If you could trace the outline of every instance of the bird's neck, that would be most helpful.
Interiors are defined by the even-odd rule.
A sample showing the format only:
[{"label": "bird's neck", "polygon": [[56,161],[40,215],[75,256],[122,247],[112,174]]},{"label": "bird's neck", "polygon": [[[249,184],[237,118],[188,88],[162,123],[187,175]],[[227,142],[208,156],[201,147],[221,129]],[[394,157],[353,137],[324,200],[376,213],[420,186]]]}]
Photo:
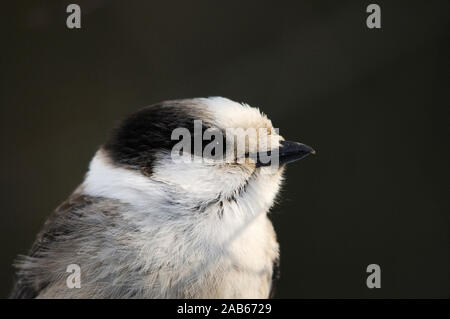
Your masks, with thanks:
[{"label": "bird's neck", "polygon": [[161,211],[167,214],[176,214],[180,213],[184,215],[195,212],[209,214],[216,214],[220,217],[235,216],[246,219],[261,214],[265,214],[272,205],[280,187],[282,179],[282,170],[274,174],[252,174],[245,183],[236,184],[238,186],[225,191],[215,190],[210,187],[199,191],[188,191],[193,188],[184,188],[145,175],[141,172],[113,165],[103,151],[98,151],[91,162],[90,167],[82,187],[84,193],[90,196],[110,198],[136,207],[140,210],[144,209],[153,212]]}]

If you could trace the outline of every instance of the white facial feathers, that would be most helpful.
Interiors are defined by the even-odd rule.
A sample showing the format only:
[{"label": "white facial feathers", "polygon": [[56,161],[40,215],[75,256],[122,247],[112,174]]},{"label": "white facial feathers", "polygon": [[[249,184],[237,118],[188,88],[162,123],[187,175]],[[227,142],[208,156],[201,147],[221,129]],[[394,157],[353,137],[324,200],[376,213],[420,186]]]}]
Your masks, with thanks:
[{"label": "white facial feathers", "polygon": [[[238,208],[252,215],[269,209],[280,186],[281,182],[282,169],[272,171],[268,168],[257,168],[253,165],[243,164],[217,165],[207,162],[176,162],[172,161],[169,153],[164,151],[158,153],[150,175],[146,175],[142,171],[118,165],[109,157],[107,152],[100,149],[92,161],[83,186],[85,194],[116,199],[127,203],[143,207],[150,205],[156,206],[163,201],[167,201],[168,194],[186,202],[186,206],[190,207],[216,201],[222,201],[225,206],[229,202],[239,203]],[[227,128],[258,129],[262,128],[273,132],[272,136],[278,136],[273,128],[270,120],[257,109],[244,104],[240,104],[225,98],[215,97],[195,99],[197,105],[205,111],[208,116],[208,121],[213,123],[222,130]],[[230,204],[229,209],[235,209],[234,204]]]}]

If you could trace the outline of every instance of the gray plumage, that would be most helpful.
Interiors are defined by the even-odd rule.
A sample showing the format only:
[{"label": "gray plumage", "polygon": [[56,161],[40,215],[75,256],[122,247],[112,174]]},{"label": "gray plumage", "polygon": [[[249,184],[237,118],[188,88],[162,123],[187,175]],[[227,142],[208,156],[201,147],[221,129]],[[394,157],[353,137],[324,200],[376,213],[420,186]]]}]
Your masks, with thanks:
[{"label": "gray plumage", "polygon": [[[51,218],[47,221],[32,248],[28,256],[23,256],[17,261],[18,279],[10,298],[199,298],[236,298],[243,297],[238,289],[234,291],[222,291],[223,281],[231,282],[232,278],[253,277],[248,283],[256,281],[256,285],[261,287],[261,295],[266,294],[271,284],[272,271],[271,258],[267,255],[267,267],[257,274],[240,266],[239,261],[232,258],[225,253],[205,256],[205,247],[198,247],[199,243],[192,240],[192,223],[186,223],[185,219],[191,219],[192,215],[178,216],[165,216],[160,219],[181,219],[167,225],[161,224],[155,216],[155,226],[142,231],[141,219],[127,220],[121,216],[132,208],[118,201],[75,194],[59,207]],[[69,264],[78,264],[81,269],[81,289],[68,288],[66,282],[67,274],[66,269]],[[163,238],[174,241],[171,247],[158,246],[158,241],[152,241],[153,238]],[[142,211],[142,218],[148,214]],[[182,250],[182,256],[175,257]],[[267,226],[270,233],[271,228],[268,222]]]},{"label": "gray plumage", "polygon": [[[261,167],[252,162],[223,164],[214,162],[178,163],[171,160],[170,151],[174,144],[170,134],[176,127],[186,127],[192,132],[192,120],[203,120],[203,129],[213,127],[222,130],[228,127],[261,128],[269,130],[272,136],[278,137],[269,119],[258,110],[223,98],[209,98],[171,101],[148,107],[130,116],[114,129],[109,139],[94,156],[84,182],[55,212],[47,221],[28,254],[16,259],[17,279],[11,298],[268,298],[273,287],[274,265],[278,264],[278,245],[273,227],[267,216],[281,185],[284,165],[272,171],[270,167]],[[313,150],[302,144],[283,143],[287,161],[306,156]],[[73,264],[78,265],[81,271],[80,288],[69,287],[67,267]],[[258,145],[257,153],[270,145]]]}]

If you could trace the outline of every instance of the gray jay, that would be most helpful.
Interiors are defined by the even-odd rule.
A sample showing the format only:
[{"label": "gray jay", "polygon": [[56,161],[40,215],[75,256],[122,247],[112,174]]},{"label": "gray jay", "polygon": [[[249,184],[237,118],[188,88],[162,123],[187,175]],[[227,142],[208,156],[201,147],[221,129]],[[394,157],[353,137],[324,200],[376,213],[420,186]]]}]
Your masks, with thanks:
[{"label": "gray jay", "polygon": [[[271,121],[256,108],[219,97],[167,101],[144,108],[129,116],[113,129],[106,143],[101,146],[93,158],[83,182],[65,202],[49,217],[27,255],[18,257],[16,262],[17,278],[11,298],[266,298],[270,296],[275,265],[278,261],[279,249],[272,223],[267,216],[281,185],[284,164],[314,153],[313,149],[303,144],[285,141],[273,127]],[[226,139],[218,142],[234,160],[226,162],[208,158],[203,161],[174,161],[172,151],[178,141],[172,134],[178,127],[193,133],[195,121],[201,121],[201,133],[211,128],[224,133],[227,128],[243,128],[235,133],[225,133]],[[238,162],[238,152],[230,141],[249,128],[265,131],[275,142],[252,141],[245,147],[244,158]],[[257,156],[250,159],[249,154],[262,154],[277,151],[279,167],[263,161]],[[79,287],[68,285],[69,265],[79,266]],[[190,158],[201,156],[194,148]],[[258,136],[250,136],[250,142]]]}]

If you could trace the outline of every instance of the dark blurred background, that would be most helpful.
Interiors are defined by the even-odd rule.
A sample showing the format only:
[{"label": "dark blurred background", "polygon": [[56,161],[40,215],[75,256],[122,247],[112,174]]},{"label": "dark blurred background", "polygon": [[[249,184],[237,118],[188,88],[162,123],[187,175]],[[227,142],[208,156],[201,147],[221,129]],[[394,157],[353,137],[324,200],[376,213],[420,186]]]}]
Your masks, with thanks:
[{"label": "dark blurred background", "polygon": [[[449,136],[449,69],[450,1],[375,1],[381,6],[382,30],[370,30],[365,26],[367,1],[301,1],[291,2],[233,1],[72,1],[33,1],[2,4],[1,85],[1,173],[0,296],[7,297],[13,281],[12,261],[18,253],[26,253],[48,215],[81,181],[91,158],[111,127],[125,115],[143,106],[167,99],[219,95],[260,107],[284,136],[312,145],[319,153],[289,167],[281,203],[274,208],[272,216],[281,246],[281,275],[276,298],[407,298],[450,297]],[[66,29],[66,6],[73,2],[80,4],[82,12],[82,29]],[[381,265],[381,289],[366,288],[366,266],[372,263]]]}]

